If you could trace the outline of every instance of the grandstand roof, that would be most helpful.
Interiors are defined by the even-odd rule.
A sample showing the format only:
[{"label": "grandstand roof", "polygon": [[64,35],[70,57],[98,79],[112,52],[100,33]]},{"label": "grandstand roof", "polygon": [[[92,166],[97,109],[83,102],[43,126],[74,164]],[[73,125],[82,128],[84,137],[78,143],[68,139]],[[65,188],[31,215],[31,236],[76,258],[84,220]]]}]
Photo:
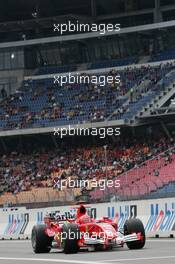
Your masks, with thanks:
[{"label": "grandstand roof", "polygon": [[[76,15],[94,16],[114,14],[121,14],[126,13],[127,16],[131,12],[155,8],[154,1],[150,0],[141,0],[143,1],[137,0],[133,1],[117,0],[88,0],[84,1],[78,0],[45,0],[32,0],[28,1],[24,0],[8,0],[4,1],[0,1],[0,22],[28,20],[34,18],[34,13],[37,12],[37,18],[43,18],[55,16],[59,16],[71,14]],[[166,5],[174,4],[174,0],[166,0]],[[93,8],[94,4],[96,7],[96,14],[93,13]],[[163,1],[161,1],[161,6],[164,6]]]},{"label": "grandstand roof", "polygon": [[0,41],[6,42],[14,40],[21,40],[25,34],[27,39],[36,38],[40,38],[44,36],[50,37],[53,33],[53,23],[63,23],[69,20],[74,21],[94,23],[95,21],[100,22],[108,21],[111,23],[121,23],[123,27],[128,27],[132,26],[149,24],[171,20],[175,18],[175,0],[160,1],[160,5],[156,7],[156,1],[148,0],[137,0],[133,1],[117,0],[87,0],[85,1],[77,0],[14,0],[8,0],[4,1],[0,1]]},{"label": "grandstand roof", "polygon": [[90,6],[90,0],[83,1],[79,0],[66,0],[62,1],[54,0],[32,0],[28,1],[24,0],[6,0],[4,4],[4,1],[0,1],[0,22],[15,21],[26,20],[34,18],[34,13],[36,12],[38,13],[38,17],[42,18],[46,17],[53,16],[63,15],[71,13],[76,14],[81,14],[85,11],[86,15],[88,12],[88,6]]}]

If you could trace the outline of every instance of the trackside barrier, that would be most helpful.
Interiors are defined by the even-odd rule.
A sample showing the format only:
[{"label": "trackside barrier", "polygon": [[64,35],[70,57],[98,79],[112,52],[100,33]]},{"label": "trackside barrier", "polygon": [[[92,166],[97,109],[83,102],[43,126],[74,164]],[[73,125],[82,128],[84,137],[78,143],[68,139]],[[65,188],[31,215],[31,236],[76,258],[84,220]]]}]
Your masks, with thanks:
[{"label": "trackside barrier", "polygon": [[[103,216],[107,216],[113,219],[117,213],[119,217],[119,227],[122,228],[124,224],[127,219],[136,217],[140,218],[143,222],[145,227],[147,237],[175,237],[175,198],[166,198],[168,199],[145,200],[125,202],[117,202],[96,204],[92,204],[88,205],[88,210],[90,215],[95,218],[99,218]],[[32,227],[36,224],[43,223],[44,214],[52,212],[57,212],[63,216],[75,216],[75,209],[70,206],[63,206],[61,207],[55,207],[35,209],[17,208],[6,208],[0,209],[0,239],[30,239]]]}]

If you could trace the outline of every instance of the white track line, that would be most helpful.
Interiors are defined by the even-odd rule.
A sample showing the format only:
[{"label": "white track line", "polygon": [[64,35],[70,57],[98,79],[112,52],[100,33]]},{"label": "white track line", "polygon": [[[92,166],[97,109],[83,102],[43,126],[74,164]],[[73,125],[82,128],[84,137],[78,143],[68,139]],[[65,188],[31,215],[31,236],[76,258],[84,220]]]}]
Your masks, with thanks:
[{"label": "white track line", "polygon": [[156,240],[158,239],[147,239],[146,242],[157,243],[161,242],[162,243],[168,242],[169,243],[175,243],[175,239],[173,238],[165,239],[161,238],[161,239]]},{"label": "white track line", "polygon": [[175,256],[161,256],[163,257],[159,256],[161,257],[151,257],[135,258],[131,258],[121,259],[109,260],[104,260],[105,261],[104,263],[102,259],[101,263],[102,262],[104,264],[106,261],[109,262],[116,262],[131,261],[135,261],[150,260],[154,260],[169,259],[175,259]]},{"label": "white track line", "polygon": [[[30,261],[41,262],[48,262],[63,263],[80,264],[99,264],[102,262],[100,261],[101,262],[91,261],[86,261],[74,260],[58,259],[49,259],[33,258],[22,258],[4,257],[0,257],[0,260],[15,261],[27,261],[32,262]],[[111,264],[109,263],[103,262],[103,264]]]},{"label": "white track line", "polygon": [[100,262],[88,261],[73,260],[59,259],[50,259],[32,258],[16,258],[0,257],[0,260],[13,261],[27,261],[32,262],[30,261],[41,262],[45,262],[62,263],[80,264],[98,264],[102,263],[105,264],[109,264],[112,262],[117,262],[117,263],[129,261],[135,261],[150,260],[154,260],[171,259],[175,259],[175,256],[163,256],[161,257],[157,257],[133,258],[120,259],[110,260],[105,260],[105,263],[102,259]]}]

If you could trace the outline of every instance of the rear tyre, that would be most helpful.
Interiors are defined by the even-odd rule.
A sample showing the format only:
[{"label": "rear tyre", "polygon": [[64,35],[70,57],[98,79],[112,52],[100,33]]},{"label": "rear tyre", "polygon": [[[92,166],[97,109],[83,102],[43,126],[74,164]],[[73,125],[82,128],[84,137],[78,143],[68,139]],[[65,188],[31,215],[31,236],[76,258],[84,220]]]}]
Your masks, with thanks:
[{"label": "rear tyre", "polygon": [[68,224],[64,224],[62,228],[62,244],[63,252],[66,254],[75,254],[77,253],[79,249],[78,245],[78,241],[80,238],[80,234],[78,225],[76,224],[70,223],[66,223]]},{"label": "rear tyre", "polygon": [[142,221],[138,219],[131,219],[126,221],[124,225],[124,235],[128,235],[134,233],[141,233],[142,240],[137,241],[129,242],[126,243],[129,249],[140,249],[144,247],[146,241],[145,230]]},{"label": "rear tyre", "polygon": [[47,226],[45,225],[37,225],[33,227],[32,232],[31,239],[33,251],[36,253],[49,253],[51,249],[53,238],[48,237],[45,232],[45,230]]}]

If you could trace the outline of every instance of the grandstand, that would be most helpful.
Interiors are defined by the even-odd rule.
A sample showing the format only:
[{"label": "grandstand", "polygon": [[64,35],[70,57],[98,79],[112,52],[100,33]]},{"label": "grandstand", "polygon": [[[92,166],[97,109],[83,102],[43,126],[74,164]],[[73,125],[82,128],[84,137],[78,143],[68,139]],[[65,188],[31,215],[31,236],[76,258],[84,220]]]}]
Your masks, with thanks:
[{"label": "grandstand", "polygon": [[[25,7],[20,3],[11,6],[14,16],[1,16],[0,29],[0,137],[0,206],[8,206],[19,205],[35,206],[72,203],[82,199],[89,202],[100,202],[112,200],[124,200],[169,197],[175,195],[175,162],[174,127],[175,108],[172,102],[175,97],[175,8],[174,1],[154,1],[136,2],[120,0],[117,8],[113,0],[107,3],[102,0],[87,0],[85,4],[78,0],[70,7],[65,0],[60,4],[52,0],[54,8],[46,0],[44,5],[40,0],[30,2]],[[61,35],[53,31],[53,23],[64,23],[71,21],[75,23],[88,21],[89,26],[93,23],[119,23],[121,27],[120,33],[114,32],[101,35],[97,32],[68,32]],[[92,130],[94,128],[121,128],[120,136],[109,135],[101,139],[98,135],[70,136],[60,138],[54,134],[54,128],[60,129],[67,128],[70,124],[72,128],[78,127]],[[81,75],[86,74],[91,81],[94,76],[112,76],[112,82],[102,86],[98,83],[67,83],[62,84],[53,82],[55,77],[66,76],[71,73]],[[56,181],[69,179],[87,180],[90,186],[82,188],[78,185],[74,188],[65,188],[61,190],[53,185]],[[97,182],[101,179],[110,180],[120,180],[120,189],[108,188],[104,190],[94,188],[92,182],[95,178]],[[0,4],[0,12],[5,12],[6,5]],[[120,83],[114,83],[116,76],[120,76]]]}]

